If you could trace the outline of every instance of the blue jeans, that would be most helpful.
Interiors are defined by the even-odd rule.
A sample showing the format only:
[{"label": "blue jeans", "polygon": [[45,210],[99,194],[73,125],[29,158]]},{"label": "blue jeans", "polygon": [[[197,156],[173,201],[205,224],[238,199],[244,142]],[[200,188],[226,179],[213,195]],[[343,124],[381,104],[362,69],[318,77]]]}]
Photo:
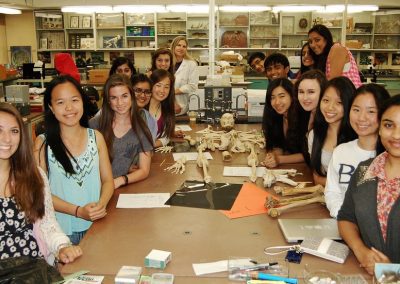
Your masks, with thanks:
[{"label": "blue jeans", "polygon": [[73,245],[78,245],[80,241],[83,237],[86,234],[87,230],[86,231],[78,232],[74,232],[70,235],[68,235],[68,236],[70,240]]}]

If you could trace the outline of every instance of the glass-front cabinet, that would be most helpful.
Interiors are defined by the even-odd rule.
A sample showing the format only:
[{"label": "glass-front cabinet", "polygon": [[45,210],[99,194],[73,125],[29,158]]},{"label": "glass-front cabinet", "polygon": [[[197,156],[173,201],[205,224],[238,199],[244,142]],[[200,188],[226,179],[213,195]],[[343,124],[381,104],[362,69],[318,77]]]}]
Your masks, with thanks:
[{"label": "glass-front cabinet", "polygon": [[66,48],[65,41],[64,19],[62,11],[55,11],[48,10],[44,11],[35,11],[35,22],[36,34],[38,46],[38,50],[61,50]]}]

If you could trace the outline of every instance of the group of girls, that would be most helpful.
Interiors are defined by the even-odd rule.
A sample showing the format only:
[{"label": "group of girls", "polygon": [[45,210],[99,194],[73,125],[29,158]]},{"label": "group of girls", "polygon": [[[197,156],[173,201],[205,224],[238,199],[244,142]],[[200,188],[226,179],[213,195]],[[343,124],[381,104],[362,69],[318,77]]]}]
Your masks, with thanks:
[{"label": "group of girls", "polygon": [[297,79],[308,70],[317,69],[323,72],[328,80],[341,76],[349,78],[356,88],[362,85],[357,64],[351,52],[339,43],[333,43],[333,37],[329,29],[323,25],[319,24],[313,26],[308,33],[308,42],[303,45],[300,56],[301,60],[301,67],[297,75]]},{"label": "group of girls", "polygon": [[400,226],[399,196],[400,192],[400,114],[400,95],[391,98],[387,91],[381,86],[374,84],[361,85],[357,90],[347,77],[339,76],[328,81],[320,70],[314,69],[302,74],[294,86],[286,78],[273,80],[268,87],[263,118],[263,129],[266,139],[266,152],[264,166],[275,167],[282,164],[306,161],[312,169],[315,183],[325,186],[325,196],[326,204],[331,216],[339,219],[339,228],[344,239],[353,250],[362,267],[372,274],[374,262],[399,261],[400,249],[400,241],[394,230]]}]

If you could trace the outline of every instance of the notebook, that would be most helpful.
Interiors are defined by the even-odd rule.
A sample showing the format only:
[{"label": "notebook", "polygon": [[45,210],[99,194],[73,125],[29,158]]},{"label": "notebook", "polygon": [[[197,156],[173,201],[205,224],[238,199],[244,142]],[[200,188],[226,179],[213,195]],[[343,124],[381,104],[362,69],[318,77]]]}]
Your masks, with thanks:
[{"label": "notebook", "polygon": [[287,242],[297,242],[300,240],[304,240],[305,238],[314,237],[326,238],[336,240],[341,240],[341,238],[338,231],[336,219],[278,219],[278,222],[281,229]]}]

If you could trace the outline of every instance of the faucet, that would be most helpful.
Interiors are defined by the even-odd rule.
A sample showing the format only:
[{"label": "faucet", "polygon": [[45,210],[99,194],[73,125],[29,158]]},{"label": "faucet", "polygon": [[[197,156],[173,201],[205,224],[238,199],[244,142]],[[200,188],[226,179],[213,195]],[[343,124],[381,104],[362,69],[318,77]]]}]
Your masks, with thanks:
[{"label": "faucet", "polygon": [[189,104],[190,107],[190,101],[193,96],[198,99],[197,100],[198,107],[197,111],[200,111],[200,99],[199,95],[198,95],[194,93],[192,94],[190,94],[188,98]]},{"label": "faucet", "polygon": [[[247,91],[243,94],[239,94],[236,98],[236,112],[238,112],[240,110],[238,106],[239,98],[241,97],[245,97],[245,103],[248,98],[247,93]],[[246,109],[245,107],[244,110]]]}]

